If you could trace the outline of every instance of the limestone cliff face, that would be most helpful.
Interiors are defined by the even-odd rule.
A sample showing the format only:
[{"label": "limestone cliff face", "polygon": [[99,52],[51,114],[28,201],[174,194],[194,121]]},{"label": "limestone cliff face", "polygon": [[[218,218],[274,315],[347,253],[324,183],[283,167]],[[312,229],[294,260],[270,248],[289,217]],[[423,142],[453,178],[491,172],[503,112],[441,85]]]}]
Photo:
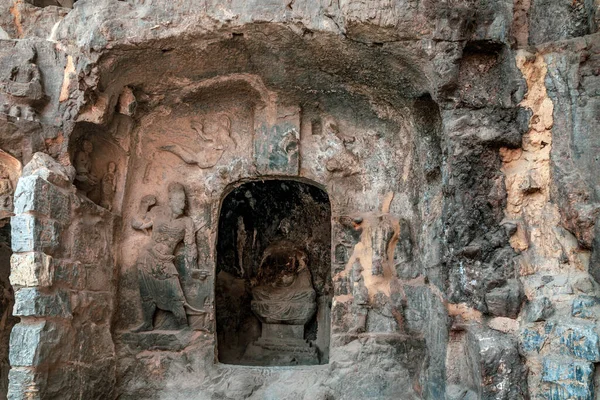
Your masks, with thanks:
[{"label": "limestone cliff face", "polygon": [[[596,368],[600,360],[600,189],[598,153],[600,149],[600,3],[596,0],[435,1],[209,0],[4,0],[0,5],[0,280],[2,291],[0,331],[0,391],[11,399],[570,399],[596,399],[600,390]],[[261,272],[263,251],[281,239],[292,244],[310,272],[316,312],[304,326],[267,330],[251,311],[252,291]],[[287,367],[239,365],[251,343],[267,365],[272,351]],[[140,284],[143,268],[171,282]],[[302,366],[292,354],[310,348],[311,365]],[[264,332],[289,332],[296,337],[268,338]],[[174,182],[182,184],[178,201],[170,188]]]}]

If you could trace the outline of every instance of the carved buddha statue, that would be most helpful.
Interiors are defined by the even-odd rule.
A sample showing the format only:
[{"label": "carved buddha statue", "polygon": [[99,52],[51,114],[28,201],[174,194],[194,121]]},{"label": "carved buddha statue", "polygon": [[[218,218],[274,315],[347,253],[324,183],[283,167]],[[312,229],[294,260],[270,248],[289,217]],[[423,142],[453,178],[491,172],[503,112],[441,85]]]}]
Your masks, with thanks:
[{"label": "carved buddha statue", "polygon": [[268,247],[263,257],[259,270],[258,283],[252,290],[253,299],[251,304],[252,310],[263,323],[273,324],[304,325],[314,314],[316,310],[316,294],[312,285],[310,272],[307,265],[307,254],[289,241],[282,241]]},{"label": "carved buddha statue", "polygon": [[315,291],[312,284],[306,253],[293,243],[288,241],[280,241],[267,248],[262,259],[257,277],[253,282],[251,308],[262,324],[260,337],[248,345],[241,362],[245,364],[258,365],[313,365],[319,363],[317,351],[304,337],[304,326],[314,315],[317,309]]}]

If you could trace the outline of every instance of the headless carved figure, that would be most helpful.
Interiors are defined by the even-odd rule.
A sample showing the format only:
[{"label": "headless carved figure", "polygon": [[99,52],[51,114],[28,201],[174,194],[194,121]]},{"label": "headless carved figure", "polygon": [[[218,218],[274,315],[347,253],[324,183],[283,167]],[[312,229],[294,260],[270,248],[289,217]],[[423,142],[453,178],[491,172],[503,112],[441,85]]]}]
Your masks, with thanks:
[{"label": "headless carved figure", "polygon": [[[390,253],[394,247],[397,239],[396,227],[398,223],[390,214],[386,213],[376,216],[370,216],[366,223],[362,217],[353,219],[352,224],[354,229],[361,232],[361,241],[355,245],[354,251],[344,270],[336,275],[336,279],[349,277],[353,299],[352,308],[353,322],[349,329],[349,333],[361,333],[367,331],[367,316],[372,311],[394,320],[398,324],[398,329],[402,329],[403,324],[401,312],[396,309],[400,305],[392,304],[391,293],[392,289],[391,284],[397,277],[390,259]],[[371,266],[370,271],[365,271],[363,264],[367,264],[369,252]],[[381,289],[387,289],[387,293]]]}]

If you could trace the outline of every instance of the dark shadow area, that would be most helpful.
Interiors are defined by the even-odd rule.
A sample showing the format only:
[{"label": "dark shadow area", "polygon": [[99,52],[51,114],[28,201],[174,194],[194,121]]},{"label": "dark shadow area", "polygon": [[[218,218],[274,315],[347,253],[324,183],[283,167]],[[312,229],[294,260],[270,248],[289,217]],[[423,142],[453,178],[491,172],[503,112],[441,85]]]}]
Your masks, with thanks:
[{"label": "dark shadow area", "polygon": [[69,8],[73,8],[74,3],[78,0],[27,0],[26,2],[38,7],[44,7],[53,6]]},{"label": "dark shadow area", "polygon": [[217,249],[216,311],[218,347],[218,361],[230,364],[257,365],[304,365],[323,364],[328,362],[332,289],[330,268],[331,210],[327,194],[315,186],[291,180],[269,180],[242,184],[225,197],[220,213]]}]

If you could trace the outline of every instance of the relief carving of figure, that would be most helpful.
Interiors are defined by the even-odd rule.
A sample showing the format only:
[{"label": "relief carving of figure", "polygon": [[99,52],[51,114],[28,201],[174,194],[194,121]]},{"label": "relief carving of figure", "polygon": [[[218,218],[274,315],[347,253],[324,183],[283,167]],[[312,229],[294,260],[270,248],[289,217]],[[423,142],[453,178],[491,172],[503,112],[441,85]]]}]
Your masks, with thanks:
[{"label": "relief carving of figure", "polygon": [[304,325],[316,311],[316,294],[311,281],[311,275],[307,265],[307,257],[305,252],[284,241],[269,247],[264,254],[258,281],[263,283],[253,287],[252,292],[253,299],[251,305],[253,312],[265,323]]},{"label": "relief carving of figure", "polygon": [[388,252],[389,244],[396,233],[394,227],[393,223],[388,215],[383,215],[378,218],[379,222],[371,237],[373,253],[372,262],[372,275],[383,275],[383,265],[389,262]]},{"label": "relief carving of figure", "polygon": [[329,155],[325,162],[325,166],[328,172],[345,177],[358,174],[362,171],[359,166],[358,157],[348,149],[349,144],[355,141],[354,137],[346,137],[340,133],[337,123],[330,119],[325,121],[323,129],[325,134],[323,137],[324,142],[323,145]]},{"label": "relief carving of figure", "polygon": [[397,275],[394,268],[392,255],[398,238],[399,226],[397,219],[387,212],[386,208],[382,214],[370,213],[352,220],[354,229],[361,232],[360,241],[355,245],[353,253],[348,262],[345,269],[336,275],[335,280],[342,283],[347,278],[351,287],[348,291],[352,296],[351,310],[353,319],[349,328],[349,333],[361,333],[368,330],[367,321],[372,316],[379,315],[377,329],[387,330],[402,329],[403,324],[401,312],[401,305],[397,301],[396,289]]},{"label": "relief carving of figure", "polygon": [[364,282],[362,265],[357,261],[353,263],[351,274],[351,280],[353,300],[352,310],[355,319],[353,325],[350,330],[350,333],[357,333],[364,332],[366,328],[367,317],[369,305],[369,294]]},{"label": "relief carving of figure", "polygon": [[98,183],[98,179],[92,171],[92,165],[91,154],[93,151],[93,144],[88,140],[83,140],[81,149],[76,153],[74,163],[76,174],[75,179],[77,188],[86,195],[96,188]]},{"label": "relief carving of figure", "polygon": [[5,170],[0,173],[0,211],[4,211],[11,212],[13,204],[12,203],[13,190],[13,186],[9,176]]},{"label": "relief carving of figure", "polygon": [[38,121],[37,113],[36,112],[34,108],[30,106],[25,106],[22,115],[25,120],[34,122]]},{"label": "relief carving of figure", "polygon": [[133,331],[138,332],[153,330],[153,318],[157,309],[171,312],[174,316],[178,325],[182,328],[188,326],[187,315],[203,315],[204,311],[195,309],[187,303],[184,294],[177,269],[174,264],[176,246],[183,241],[185,256],[185,268],[192,271],[199,271],[196,266],[197,262],[197,253],[194,224],[191,218],[184,215],[186,204],[186,197],[184,187],[179,183],[171,183],[168,187],[169,206],[155,206],[156,198],[150,195],[142,198],[138,216],[133,219],[132,228],[146,231],[152,228],[151,240],[141,251],[137,260],[138,279],[142,305],[143,323]]},{"label": "relief carving of figure", "polygon": [[100,205],[110,211],[112,211],[112,206],[115,192],[116,192],[117,183],[116,178],[116,164],[113,162],[109,162],[107,166],[107,171],[102,179],[101,186],[102,190],[101,195],[101,203]]},{"label": "relief carving of figure", "polygon": [[13,66],[8,76],[4,80],[5,92],[15,97],[26,98],[35,101],[42,99],[44,94],[41,82],[41,77],[39,69],[35,62],[36,54],[35,50],[31,49],[29,58],[25,60],[21,64]]},{"label": "relief carving of figure", "polygon": [[198,141],[203,147],[194,152],[177,144],[162,146],[161,149],[172,153],[188,164],[197,165],[202,169],[214,167],[228,149],[235,149],[237,145],[235,141],[231,136],[231,120],[225,113],[219,113],[218,114],[209,116],[201,124],[196,121],[191,121],[191,128],[196,134]]},{"label": "relief carving of figure", "polygon": [[304,332],[305,326],[317,311],[316,294],[313,286],[306,252],[288,240],[283,240],[270,245],[264,252],[257,277],[252,280],[252,293],[251,310],[261,322],[261,336],[247,347],[241,362],[258,365],[277,365],[318,364],[318,356],[316,348],[305,339]]}]

